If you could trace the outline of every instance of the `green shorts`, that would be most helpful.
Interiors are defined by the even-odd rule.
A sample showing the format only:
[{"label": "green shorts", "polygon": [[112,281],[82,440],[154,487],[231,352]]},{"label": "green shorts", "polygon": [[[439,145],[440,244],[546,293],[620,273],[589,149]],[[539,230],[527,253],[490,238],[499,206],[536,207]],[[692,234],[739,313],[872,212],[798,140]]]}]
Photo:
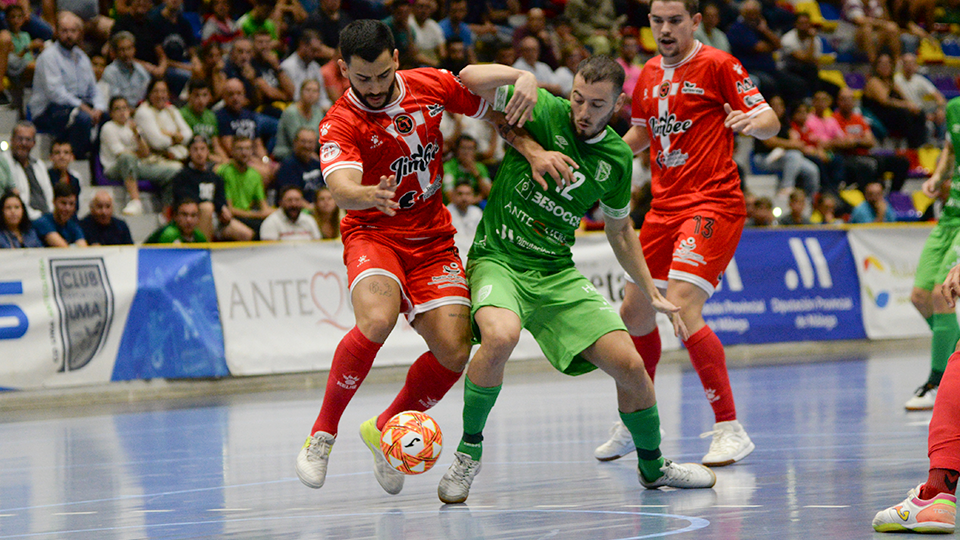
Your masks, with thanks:
[{"label": "green shorts", "polygon": [[[617,311],[595,288],[587,278],[574,268],[549,273],[532,270],[517,271],[493,259],[469,259],[467,270],[472,298],[472,314],[482,307],[489,306],[507,309],[517,314],[524,328],[531,332],[548,360],[556,369],[565,374],[575,376],[594,371],[597,367],[579,355],[604,335],[613,331],[626,329]],[[482,341],[479,329],[474,321],[474,336]]]},{"label": "green shorts", "polygon": [[951,268],[960,262],[960,225],[948,225],[938,224],[932,231],[925,243],[916,269],[914,287],[932,292],[935,285],[942,284]]}]

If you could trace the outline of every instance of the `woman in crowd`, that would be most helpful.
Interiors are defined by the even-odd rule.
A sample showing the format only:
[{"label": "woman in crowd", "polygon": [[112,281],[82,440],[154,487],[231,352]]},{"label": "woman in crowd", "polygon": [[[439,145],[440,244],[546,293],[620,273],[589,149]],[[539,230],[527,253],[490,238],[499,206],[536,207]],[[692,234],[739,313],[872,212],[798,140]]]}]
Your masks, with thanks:
[{"label": "woman in crowd", "polygon": [[879,54],[873,65],[873,71],[863,90],[862,106],[873,114],[889,132],[905,138],[909,148],[918,148],[926,142],[927,137],[925,116],[921,108],[907,100],[904,94],[894,81],[894,64],[890,54]]},{"label": "woman in crowd", "polygon": [[341,211],[337,206],[329,189],[325,187],[322,187],[317,190],[315,197],[314,210],[313,214],[321,234],[322,239],[335,239],[340,238],[340,231]]},{"label": "woman in crowd", "polygon": [[320,83],[313,79],[307,79],[301,84],[299,101],[287,107],[283,112],[280,118],[276,141],[273,152],[274,157],[278,162],[290,155],[297,132],[302,128],[306,127],[318,134],[320,123],[326,112],[322,107],[318,105],[321,89]]},{"label": "woman in crowd", "polygon": [[17,193],[8,190],[0,198],[0,208],[2,208],[3,218],[0,224],[0,248],[43,248],[43,244],[27,216],[23,202]]}]

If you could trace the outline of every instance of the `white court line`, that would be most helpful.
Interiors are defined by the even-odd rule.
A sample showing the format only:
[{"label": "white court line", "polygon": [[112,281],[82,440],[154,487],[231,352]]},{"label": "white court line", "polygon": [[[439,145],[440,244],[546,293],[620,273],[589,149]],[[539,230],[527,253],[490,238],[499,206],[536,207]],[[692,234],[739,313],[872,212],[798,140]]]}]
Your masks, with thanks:
[{"label": "white court line", "polygon": [[132,512],[134,513],[166,513],[173,512],[173,510],[171,509],[147,509],[143,510],[136,510]]},{"label": "white court line", "polygon": [[581,506],[577,504],[557,504],[555,505],[536,505],[535,508],[575,508]]},{"label": "white court line", "polygon": [[670,505],[625,505],[622,507],[629,508],[666,508]]},{"label": "white court line", "polygon": [[760,508],[764,505],[715,505],[712,507],[717,508]]},{"label": "white court line", "polygon": [[83,515],[91,515],[99,513],[95,511],[87,511],[85,512],[71,512],[59,513],[55,513],[52,515],[59,516]]},{"label": "white court line", "polygon": [[219,508],[217,509],[208,509],[207,512],[223,512],[227,513],[232,512],[243,512],[252,511],[252,508]]},{"label": "white court line", "polygon": [[849,505],[807,505],[802,508],[810,508],[831,509],[836,509],[849,508]]},{"label": "white court line", "polygon": [[0,518],[7,517],[16,517],[16,514],[0,514]]}]

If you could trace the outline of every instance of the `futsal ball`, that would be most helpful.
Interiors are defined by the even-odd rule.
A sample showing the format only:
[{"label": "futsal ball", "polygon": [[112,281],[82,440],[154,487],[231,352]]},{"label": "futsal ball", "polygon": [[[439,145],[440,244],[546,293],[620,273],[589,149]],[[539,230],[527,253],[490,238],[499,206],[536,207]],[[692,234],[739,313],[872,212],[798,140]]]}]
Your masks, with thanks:
[{"label": "futsal ball", "polygon": [[391,418],[384,426],[381,437],[381,448],[389,464],[397,470],[408,475],[421,474],[429,470],[439,458],[442,448],[442,433],[435,420],[423,412],[415,411],[404,411]]}]

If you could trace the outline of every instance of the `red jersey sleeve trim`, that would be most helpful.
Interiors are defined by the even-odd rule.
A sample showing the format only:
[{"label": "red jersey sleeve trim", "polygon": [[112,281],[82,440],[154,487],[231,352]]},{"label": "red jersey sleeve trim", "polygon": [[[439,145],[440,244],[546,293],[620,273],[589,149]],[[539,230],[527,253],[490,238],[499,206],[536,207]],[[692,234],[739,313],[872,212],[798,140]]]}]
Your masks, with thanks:
[{"label": "red jersey sleeve trim", "polygon": [[477,119],[482,119],[486,113],[489,107],[489,103],[482,99],[481,99],[478,111],[469,117]]},{"label": "red jersey sleeve trim", "polygon": [[646,120],[641,118],[631,118],[631,125],[643,127],[646,127]]},{"label": "red jersey sleeve trim", "polygon": [[359,162],[347,161],[336,163],[326,168],[322,171],[324,175],[328,175],[338,170],[346,168],[358,170],[362,172],[363,170],[362,163]]},{"label": "red jersey sleeve trim", "polygon": [[764,103],[764,104],[754,109],[747,112],[747,116],[751,118],[756,116],[764,111],[768,110],[772,110],[768,104]]}]

